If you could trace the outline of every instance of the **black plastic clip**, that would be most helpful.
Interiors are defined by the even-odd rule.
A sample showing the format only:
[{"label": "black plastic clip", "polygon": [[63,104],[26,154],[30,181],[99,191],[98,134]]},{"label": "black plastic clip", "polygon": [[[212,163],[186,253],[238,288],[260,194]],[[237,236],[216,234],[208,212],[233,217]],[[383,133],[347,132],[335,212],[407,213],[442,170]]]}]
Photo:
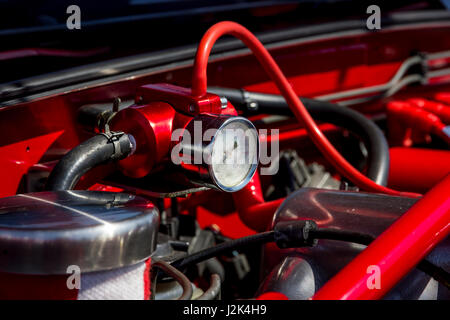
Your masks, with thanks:
[{"label": "black plastic clip", "polygon": [[126,134],[123,132],[117,132],[109,131],[109,127],[108,130],[104,132],[100,133],[100,135],[102,135],[106,137],[108,141],[108,143],[112,143],[114,148],[114,152],[112,156],[111,155],[111,160],[119,159],[123,158],[124,154],[121,147],[121,138]]}]

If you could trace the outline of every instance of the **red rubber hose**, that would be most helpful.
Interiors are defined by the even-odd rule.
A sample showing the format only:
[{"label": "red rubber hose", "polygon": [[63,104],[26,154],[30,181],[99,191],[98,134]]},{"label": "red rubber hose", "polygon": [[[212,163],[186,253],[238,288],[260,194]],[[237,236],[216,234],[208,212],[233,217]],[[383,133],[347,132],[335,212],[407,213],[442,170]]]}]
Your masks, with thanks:
[{"label": "red rubber hose", "polygon": [[397,191],[377,184],[362,174],[349,163],[344,158],[332,145],[318,127],[290,85],[288,81],[270,54],[264,47],[260,41],[248,30],[244,27],[234,22],[225,21],[213,25],[204,35],[199,45],[196,55],[194,65],[192,83],[192,94],[195,96],[202,96],[206,94],[207,90],[207,65],[209,56],[212,48],[216,41],[222,36],[227,34],[235,36],[243,42],[253,53],[264,68],[266,72],[275,83],[287,102],[299,122],[304,125],[314,143],[326,158],[334,167],[337,171],[363,190],[394,195],[400,195],[414,197],[420,196],[419,194]]}]

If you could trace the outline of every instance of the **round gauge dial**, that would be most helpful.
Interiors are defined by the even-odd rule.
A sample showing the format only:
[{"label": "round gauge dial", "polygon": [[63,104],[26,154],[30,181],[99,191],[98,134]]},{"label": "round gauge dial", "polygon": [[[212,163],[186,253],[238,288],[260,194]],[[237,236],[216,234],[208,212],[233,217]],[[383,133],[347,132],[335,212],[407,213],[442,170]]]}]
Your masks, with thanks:
[{"label": "round gauge dial", "polygon": [[257,166],[259,156],[258,151],[258,134],[252,123],[247,119],[240,117],[233,117],[224,123],[218,130],[212,142],[211,163],[209,170],[211,176],[219,188],[225,191],[236,191],[244,187],[253,176]]},{"label": "round gauge dial", "polygon": [[181,142],[183,159],[180,163],[193,183],[216,188],[228,192],[233,192],[242,189],[252,178],[257,168],[259,160],[259,137],[256,128],[248,119],[236,116],[218,116],[203,114],[193,119],[186,128],[188,139]]}]

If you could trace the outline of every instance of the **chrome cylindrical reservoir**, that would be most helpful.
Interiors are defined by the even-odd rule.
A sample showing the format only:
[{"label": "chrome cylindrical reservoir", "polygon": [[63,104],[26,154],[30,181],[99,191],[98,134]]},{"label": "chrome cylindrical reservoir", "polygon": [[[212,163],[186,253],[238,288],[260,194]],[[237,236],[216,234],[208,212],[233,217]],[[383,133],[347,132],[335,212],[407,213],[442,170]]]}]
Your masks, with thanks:
[{"label": "chrome cylindrical reservoir", "polygon": [[[41,284],[40,292],[53,292],[51,298],[58,298],[57,294],[59,290],[62,298],[68,296],[66,291],[75,292],[77,298],[96,298],[95,288],[103,287],[102,292],[108,287],[108,281],[120,279],[123,275],[129,283],[135,281],[137,286],[144,286],[144,276],[132,280],[130,274],[145,272],[146,264],[156,246],[156,237],[159,224],[159,213],[151,202],[139,197],[122,193],[85,191],[59,191],[22,194],[0,199],[0,279],[16,279],[15,283],[22,283],[24,298],[33,298],[33,292],[39,294],[39,288],[32,289],[33,283],[41,283],[44,278],[56,280],[58,289],[52,290],[51,285],[52,281],[47,281],[48,288]],[[14,289],[14,297],[6,284],[0,291],[0,297],[11,298],[21,298],[19,290]],[[77,271],[80,277],[78,285],[70,279]],[[115,298],[137,298],[122,296],[118,291]],[[83,290],[90,290],[88,296],[83,296]],[[28,284],[24,283],[23,278],[29,279]],[[109,298],[107,295],[99,298]]]}]

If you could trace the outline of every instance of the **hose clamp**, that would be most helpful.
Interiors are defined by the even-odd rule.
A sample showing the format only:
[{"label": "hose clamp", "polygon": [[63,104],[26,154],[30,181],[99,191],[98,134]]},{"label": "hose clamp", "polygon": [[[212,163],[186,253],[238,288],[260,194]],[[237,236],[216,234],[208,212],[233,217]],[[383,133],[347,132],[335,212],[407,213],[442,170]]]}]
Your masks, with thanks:
[{"label": "hose clamp", "polygon": [[114,152],[111,157],[112,160],[119,159],[123,157],[124,155],[121,148],[120,142],[121,137],[125,135],[125,133],[123,132],[118,132],[106,131],[108,132],[103,132],[99,134],[102,135],[106,137],[108,141],[108,143],[112,143],[114,148]]}]

